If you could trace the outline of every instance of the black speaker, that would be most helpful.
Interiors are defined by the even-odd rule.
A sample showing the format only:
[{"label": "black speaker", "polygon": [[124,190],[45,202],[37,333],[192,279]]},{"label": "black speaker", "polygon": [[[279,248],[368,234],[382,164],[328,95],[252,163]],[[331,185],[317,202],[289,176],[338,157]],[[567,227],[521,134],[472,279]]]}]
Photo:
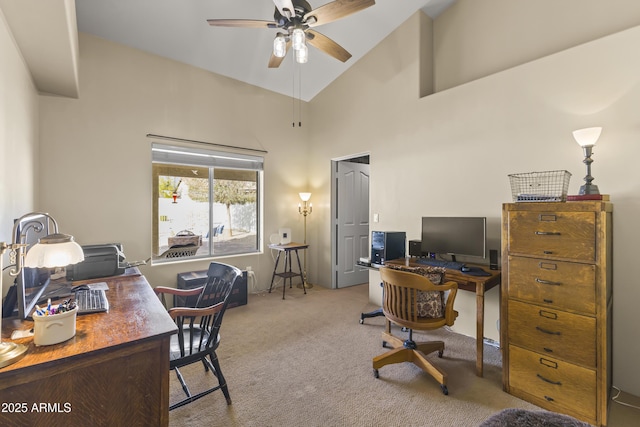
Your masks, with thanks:
[{"label": "black speaker", "polygon": [[421,240],[410,240],[408,244],[409,250],[409,256],[414,257],[420,257],[425,256],[428,254],[422,252],[421,244]]},{"label": "black speaker", "polygon": [[497,270],[499,269],[498,262],[498,251],[494,249],[490,249],[489,253],[490,257],[490,269],[493,270]]}]

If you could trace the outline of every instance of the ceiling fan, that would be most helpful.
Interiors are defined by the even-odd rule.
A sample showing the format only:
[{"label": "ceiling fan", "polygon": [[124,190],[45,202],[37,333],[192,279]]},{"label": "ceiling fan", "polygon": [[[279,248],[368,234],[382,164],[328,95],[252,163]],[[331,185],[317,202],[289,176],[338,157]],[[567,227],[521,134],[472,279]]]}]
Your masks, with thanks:
[{"label": "ceiling fan", "polygon": [[307,43],[312,46],[343,62],[347,61],[352,55],[344,48],[326,36],[312,29],[314,27],[332,22],[374,5],[375,0],[334,0],[313,10],[306,0],[273,0],[275,6],[274,21],[235,19],[208,19],[208,23],[213,26],[233,27],[266,28],[279,29],[274,40],[273,49],[268,65],[270,69],[279,67],[290,48],[293,47],[295,58],[298,63],[307,63],[308,56]]}]

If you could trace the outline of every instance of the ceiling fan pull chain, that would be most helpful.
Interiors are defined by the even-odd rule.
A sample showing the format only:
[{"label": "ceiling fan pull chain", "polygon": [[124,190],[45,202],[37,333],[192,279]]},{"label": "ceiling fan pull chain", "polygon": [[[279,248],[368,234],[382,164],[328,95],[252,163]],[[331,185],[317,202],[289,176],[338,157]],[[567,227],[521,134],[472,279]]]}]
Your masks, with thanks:
[{"label": "ceiling fan pull chain", "polygon": [[299,127],[303,126],[302,125],[301,114],[302,114],[301,105],[301,91],[302,71],[302,67],[300,66],[298,67],[299,71],[299,76],[298,80],[299,86],[298,100],[299,114],[298,113],[299,119]]},{"label": "ceiling fan pull chain", "polygon": [[292,127],[295,128],[295,59],[294,61],[292,56]]}]

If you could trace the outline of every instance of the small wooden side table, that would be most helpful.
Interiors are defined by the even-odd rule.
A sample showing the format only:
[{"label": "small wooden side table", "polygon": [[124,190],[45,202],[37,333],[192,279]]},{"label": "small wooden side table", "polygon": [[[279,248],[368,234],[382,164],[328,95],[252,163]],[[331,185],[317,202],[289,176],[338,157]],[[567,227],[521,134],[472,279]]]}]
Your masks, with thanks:
[{"label": "small wooden side table", "polygon": [[[271,293],[276,275],[284,279],[283,286],[283,294],[282,298],[285,299],[286,280],[289,279],[290,288],[292,288],[292,281],[293,277],[300,277],[302,281],[302,285],[305,295],[306,293],[306,286],[302,268],[299,257],[298,250],[308,248],[308,244],[292,243],[268,245],[270,249],[278,250],[278,254],[276,258],[275,264],[269,291]],[[297,259],[297,263],[299,268],[299,272],[292,271],[292,259],[291,252],[294,251]],[[284,262],[284,270],[279,273],[277,272],[279,260],[282,253],[285,253]]]}]

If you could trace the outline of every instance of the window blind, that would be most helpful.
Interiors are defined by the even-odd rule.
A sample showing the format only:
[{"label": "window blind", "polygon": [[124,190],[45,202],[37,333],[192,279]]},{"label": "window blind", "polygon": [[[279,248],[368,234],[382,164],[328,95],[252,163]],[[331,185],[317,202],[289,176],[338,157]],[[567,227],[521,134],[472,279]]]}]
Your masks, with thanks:
[{"label": "window blind", "polygon": [[157,163],[199,166],[212,167],[218,167],[259,171],[263,170],[264,157],[259,156],[225,152],[193,148],[168,145],[156,143],[152,143],[152,162]]}]

